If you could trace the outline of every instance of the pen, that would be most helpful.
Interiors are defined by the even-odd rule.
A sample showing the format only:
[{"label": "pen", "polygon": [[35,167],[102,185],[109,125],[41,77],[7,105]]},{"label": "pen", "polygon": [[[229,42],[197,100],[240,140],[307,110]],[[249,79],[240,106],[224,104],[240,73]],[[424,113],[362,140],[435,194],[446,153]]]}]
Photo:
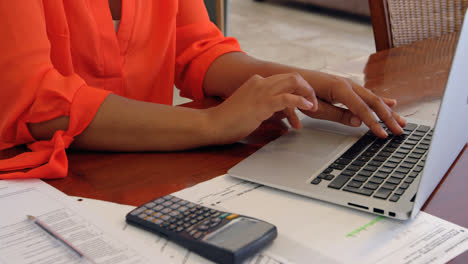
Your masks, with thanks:
[{"label": "pen", "polygon": [[63,238],[58,234],[55,232],[48,226],[37,218],[33,216],[27,214],[27,218],[30,220],[47,233],[54,238],[59,241],[66,246],[76,253],[80,258],[85,258],[91,262],[92,263],[94,263],[90,258],[85,255],[78,249],[72,245]]}]

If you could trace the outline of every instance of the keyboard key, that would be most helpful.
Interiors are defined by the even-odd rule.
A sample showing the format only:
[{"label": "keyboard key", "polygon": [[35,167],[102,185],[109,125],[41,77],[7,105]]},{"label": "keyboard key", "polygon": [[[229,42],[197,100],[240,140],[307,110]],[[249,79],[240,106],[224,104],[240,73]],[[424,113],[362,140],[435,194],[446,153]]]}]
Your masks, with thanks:
[{"label": "keyboard key", "polygon": [[381,167],[379,166],[382,165],[382,161],[375,161],[373,160],[369,162],[369,165],[377,167]]},{"label": "keyboard key", "polygon": [[384,163],[383,166],[388,168],[392,168],[393,169],[397,167],[398,163],[395,163],[393,162],[388,161]]},{"label": "keyboard key", "polygon": [[401,187],[399,188],[406,189],[410,186],[409,185],[408,183],[404,183],[399,186]]},{"label": "keyboard key", "polygon": [[374,161],[376,161],[383,162],[387,160],[387,157],[376,156],[378,157],[374,157],[373,160]]},{"label": "keyboard key", "polygon": [[397,150],[397,153],[406,154],[407,154],[411,151],[408,149],[403,149],[401,148]]},{"label": "keyboard key", "polygon": [[409,177],[414,178],[416,178],[417,177],[419,173],[415,171],[411,172],[409,175]]},{"label": "keyboard key", "polygon": [[396,194],[392,195],[392,197],[388,200],[392,202],[397,202],[399,200],[400,196]]},{"label": "keyboard key", "polygon": [[323,171],[324,174],[328,174],[334,171],[333,170],[332,168],[328,168]]},{"label": "keyboard key", "polygon": [[376,177],[382,178],[384,179],[388,177],[389,173],[381,171],[380,169],[379,171],[378,171],[373,175]]},{"label": "keyboard key", "polygon": [[334,175],[330,174],[329,174],[323,179],[329,181],[333,179],[334,177]]},{"label": "keyboard key", "polygon": [[358,175],[366,177],[368,177],[372,175],[372,172],[370,171],[363,171],[365,170],[361,171],[358,173]]},{"label": "keyboard key", "polygon": [[345,167],[345,165],[343,165],[334,163],[330,165],[329,168],[339,170],[343,170]]},{"label": "keyboard key", "polygon": [[393,154],[392,158],[397,158],[401,160],[405,158],[407,156],[404,154],[400,153],[396,152],[398,153]]},{"label": "keyboard key", "polygon": [[388,162],[397,163],[397,164],[401,162],[402,160],[402,158],[395,157],[395,155],[393,155],[389,160],[388,158]]},{"label": "keyboard key", "polygon": [[422,136],[418,136],[413,134],[414,135],[412,135],[407,139],[411,140],[418,141],[422,139]]},{"label": "keyboard key", "polygon": [[415,179],[409,177],[404,180],[405,183],[409,183],[409,184],[413,182],[414,180]]},{"label": "keyboard key", "polygon": [[321,181],[321,179],[317,177],[318,178],[316,178],[313,180],[312,180],[311,184],[318,185]]},{"label": "keyboard key", "polygon": [[354,177],[353,180],[361,182],[363,182],[367,181],[368,177],[365,177],[363,176],[358,175]]},{"label": "keyboard key", "polygon": [[405,178],[407,174],[402,173],[398,172],[393,172],[391,176],[395,178],[401,179]]},{"label": "keyboard key", "polygon": [[419,142],[417,141],[408,139],[408,140],[405,141],[405,145],[415,145]]},{"label": "keyboard key", "polygon": [[404,168],[400,166],[396,171],[397,172],[403,173],[404,174],[408,174],[410,170],[406,168]]},{"label": "keyboard key", "polygon": [[352,180],[353,181],[349,182],[347,186],[358,188],[362,186],[363,183],[358,181]]},{"label": "keyboard key", "polygon": [[387,157],[386,158],[390,156],[391,156],[392,153],[390,152],[385,151],[381,151],[377,156],[383,157]]},{"label": "keyboard key", "polygon": [[387,189],[390,190],[394,190],[396,187],[396,185],[388,182],[387,180],[387,182],[383,184],[381,188]]},{"label": "keyboard key", "polygon": [[386,173],[390,173],[394,170],[391,168],[387,167],[383,167],[378,171]]},{"label": "keyboard key", "polygon": [[395,195],[396,194],[401,196],[405,191],[405,189],[399,188],[395,191]]},{"label": "keyboard key", "polygon": [[341,157],[339,158],[334,162],[337,164],[347,165],[353,160],[345,158]]},{"label": "keyboard key", "polygon": [[[350,165],[345,169],[352,171],[356,172],[356,171],[360,170],[360,169],[362,165],[360,166]],[[365,164],[364,162],[363,166]]]},{"label": "keyboard key", "polygon": [[426,150],[421,149],[417,148],[412,152],[414,153],[421,154],[425,154],[426,152]]},{"label": "keyboard key", "polygon": [[403,163],[399,166],[410,169],[414,167],[414,165],[416,164],[412,163],[405,162]]},{"label": "keyboard key", "polygon": [[377,170],[377,167],[375,166],[368,165],[362,169],[364,170],[373,172]]},{"label": "keyboard key", "polygon": [[372,190],[376,190],[379,186],[379,184],[371,183],[369,182],[365,184],[364,187],[364,188]]},{"label": "keyboard key", "polygon": [[392,191],[387,189],[381,188],[380,188],[373,197],[386,200],[391,193]]},{"label": "keyboard key", "polygon": [[401,149],[410,150],[414,148],[414,145],[407,144],[403,144],[402,146],[401,144]]},{"label": "keyboard key", "polygon": [[384,179],[376,177],[373,177],[369,179],[369,182],[372,183],[378,184],[380,185],[384,180]]},{"label": "keyboard key", "polygon": [[386,182],[398,185],[401,181],[401,179],[393,177],[390,177]]},{"label": "keyboard key", "polygon": [[361,167],[365,165],[366,163],[367,162],[359,161],[354,161],[351,165],[358,167]]},{"label": "keyboard key", "polygon": [[423,170],[423,166],[418,165],[418,167],[417,165],[414,169],[415,172],[421,172]]},{"label": "keyboard key", "polygon": [[429,128],[431,127],[422,125],[420,126],[416,129],[416,131],[425,132],[429,131],[431,129]]},{"label": "keyboard key", "polygon": [[342,189],[345,191],[352,192],[358,194],[369,196],[373,193],[373,190],[367,189],[361,189],[353,187],[347,186],[346,187]]},{"label": "keyboard key", "polygon": [[407,157],[415,159],[420,159],[422,156],[422,154],[412,153]]},{"label": "keyboard key", "polygon": [[340,174],[348,176],[352,176],[357,172],[353,171],[347,169]]},{"label": "keyboard key", "polygon": [[418,160],[416,159],[410,158],[408,158],[404,161],[408,163],[413,163],[414,164],[418,162]]},{"label": "keyboard key", "polygon": [[336,189],[340,189],[349,181],[351,177],[349,177],[341,174],[333,180],[328,186],[328,187]]},{"label": "keyboard key", "polygon": [[413,123],[407,123],[405,127],[403,129],[408,131],[412,131],[417,128],[417,125]]}]

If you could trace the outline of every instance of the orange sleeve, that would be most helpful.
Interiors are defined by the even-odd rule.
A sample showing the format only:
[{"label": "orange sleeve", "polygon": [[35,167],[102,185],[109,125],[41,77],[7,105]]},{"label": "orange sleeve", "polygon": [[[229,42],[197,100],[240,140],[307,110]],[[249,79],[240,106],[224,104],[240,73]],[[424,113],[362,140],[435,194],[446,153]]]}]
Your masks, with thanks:
[{"label": "orange sleeve", "polygon": [[[88,126],[102,102],[109,92],[96,88],[90,87],[78,76],[72,72],[68,73],[62,73],[55,69],[51,59],[51,52],[49,39],[47,33],[44,11],[42,1],[19,0],[15,1],[3,1],[0,5],[0,35],[2,39],[0,46],[0,149],[26,143],[33,152],[28,152],[7,160],[0,160],[0,171],[9,171],[0,175],[0,178],[58,178],[67,176],[67,162],[65,150],[73,141],[73,137],[79,134]],[[67,131],[57,131],[51,141],[36,141],[28,131],[27,124],[42,122],[56,118],[61,116],[69,116],[70,124]],[[30,169],[25,172],[12,172],[21,169]]]},{"label": "orange sleeve", "polygon": [[214,60],[225,53],[237,51],[241,51],[240,47],[236,39],[229,37],[225,37],[209,19],[203,0],[179,0],[176,35],[176,56],[175,83],[177,88],[181,90],[181,96],[188,97],[194,99],[201,99],[204,97],[203,86],[204,77],[209,67]]}]

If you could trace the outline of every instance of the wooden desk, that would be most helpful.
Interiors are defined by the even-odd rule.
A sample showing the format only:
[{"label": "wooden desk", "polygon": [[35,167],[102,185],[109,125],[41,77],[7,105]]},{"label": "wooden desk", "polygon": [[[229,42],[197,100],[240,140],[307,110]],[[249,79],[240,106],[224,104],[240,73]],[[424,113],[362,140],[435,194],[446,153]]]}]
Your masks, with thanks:
[{"label": "wooden desk", "polygon": [[[136,206],[158,196],[165,195],[225,173],[233,166],[268,142],[276,138],[287,131],[286,126],[281,121],[267,121],[244,142],[227,146],[211,147],[182,152],[168,153],[103,153],[70,151],[69,156],[70,164],[68,177],[60,180],[47,180],[48,183],[70,195],[99,199]],[[440,96],[445,85],[457,38],[454,34],[440,39],[420,42],[407,47],[388,50],[371,55],[365,70],[367,87],[382,95],[394,95],[402,106],[416,101]],[[425,206],[424,211],[468,228],[468,215],[465,211],[468,194],[465,190],[465,177],[468,171],[468,153],[465,149]],[[190,107],[203,108],[217,103],[213,99],[189,104]],[[453,260],[453,263],[468,263],[468,252]]]}]

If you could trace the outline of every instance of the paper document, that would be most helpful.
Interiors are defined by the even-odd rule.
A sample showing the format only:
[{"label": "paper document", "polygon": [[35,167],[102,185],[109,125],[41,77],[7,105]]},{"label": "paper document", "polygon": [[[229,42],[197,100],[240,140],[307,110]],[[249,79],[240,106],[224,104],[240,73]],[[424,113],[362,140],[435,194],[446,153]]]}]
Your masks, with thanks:
[{"label": "paper document", "polygon": [[[203,264],[212,262],[190,251],[155,234],[130,225],[125,224],[125,215],[135,208],[134,206],[122,205],[114,203],[90,199],[84,198],[76,197],[77,202],[77,206],[81,207],[94,213],[94,221],[106,221],[106,224],[118,227],[119,235],[127,238],[130,243],[136,247],[146,247],[152,250],[153,254],[157,255],[161,255],[165,257],[175,264]],[[245,261],[246,264],[289,264],[290,262],[280,256],[270,253],[265,250]]]},{"label": "paper document", "polygon": [[[89,215],[77,207],[75,202],[66,195],[39,180],[16,180],[12,181],[0,180],[0,208],[2,212],[0,219],[0,263],[13,263],[18,264],[27,263],[42,264],[67,263],[101,263],[124,264],[130,263],[134,264],[141,263],[168,263],[169,261],[161,256],[148,257],[144,254],[130,247],[112,234],[112,230],[106,229],[89,220]],[[87,262],[86,258],[81,257],[31,221],[27,219],[26,215],[34,215],[64,239],[91,259],[93,261]]]},{"label": "paper document", "polygon": [[[225,175],[172,194],[178,197],[218,209],[234,212],[258,218],[269,222],[277,226],[279,235],[268,251],[279,255],[295,263],[404,263],[408,264],[427,263],[445,263],[468,249],[468,234],[467,229],[428,214],[422,212],[413,220],[403,221],[391,219],[331,204],[241,180]],[[321,258],[321,262],[316,262],[317,258]]]}]

